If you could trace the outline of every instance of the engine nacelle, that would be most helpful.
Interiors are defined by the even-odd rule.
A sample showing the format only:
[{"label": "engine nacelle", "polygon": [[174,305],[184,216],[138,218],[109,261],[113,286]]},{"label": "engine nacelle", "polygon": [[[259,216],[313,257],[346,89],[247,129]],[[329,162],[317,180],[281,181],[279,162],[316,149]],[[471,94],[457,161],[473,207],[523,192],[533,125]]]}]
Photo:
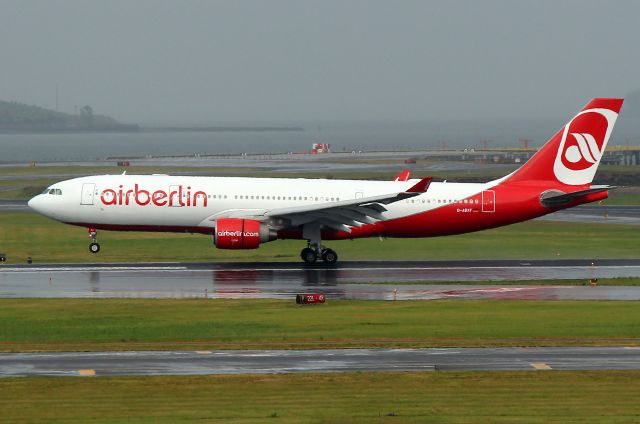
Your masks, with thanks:
[{"label": "engine nacelle", "polygon": [[214,243],[217,248],[224,249],[257,249],[261,243],[263,243],[277,239],[277,233],[273,230],[269,229],[265,224],[255,220],[235,218],[221,218],[216,221],[214,237]]}]

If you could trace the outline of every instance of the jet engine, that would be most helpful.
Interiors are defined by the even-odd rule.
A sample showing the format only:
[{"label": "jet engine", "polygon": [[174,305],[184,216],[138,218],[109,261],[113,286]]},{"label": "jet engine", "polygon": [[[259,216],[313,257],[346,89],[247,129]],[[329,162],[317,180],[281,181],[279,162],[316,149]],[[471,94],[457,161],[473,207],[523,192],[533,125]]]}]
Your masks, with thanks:
[{"label": "jet engine", "polygon": [[261,243],[263,243],[277,239],[277,233],[273,230],[269,229],[267,225],[259,221],[255,220],[235,218],[221,218],[216,221],[214,236],[214,243],[217,248],[224,249],[257,249]]}]

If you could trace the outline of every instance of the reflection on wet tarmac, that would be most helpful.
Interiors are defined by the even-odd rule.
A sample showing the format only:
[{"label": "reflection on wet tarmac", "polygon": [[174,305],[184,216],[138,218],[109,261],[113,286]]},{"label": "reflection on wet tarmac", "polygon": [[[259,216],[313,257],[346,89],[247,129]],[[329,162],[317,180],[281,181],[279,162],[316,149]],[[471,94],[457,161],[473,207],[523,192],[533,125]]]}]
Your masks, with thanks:
[{"label": "reflection on wet tarmac", "polygon": [[[326,294],[329,298],[399,300],[422,299],[585,299],[640,300],[640,287],[614,287],[562,286],[499,285],[499,280],[570,279],[584,279],[585,283],[592,278],[640,277],[640,260],[610,260],[591,265],[591,261],[563,261],[529,261],[385,262],[345,262],[334,268],[312,267],[292,263],[240,264],[170,264],[116,265],[13,267],[0,267],[0,297],[68,297],[185,298],[196,297],[219,298],[292,298],[300,292],[318,292]],[[489,285],[470,284],[474,281],[494,281]],[[407,284],[415,281],[431,281],[433,284]],[[458,284],[437,284],[444,281],[465,282]]]}]

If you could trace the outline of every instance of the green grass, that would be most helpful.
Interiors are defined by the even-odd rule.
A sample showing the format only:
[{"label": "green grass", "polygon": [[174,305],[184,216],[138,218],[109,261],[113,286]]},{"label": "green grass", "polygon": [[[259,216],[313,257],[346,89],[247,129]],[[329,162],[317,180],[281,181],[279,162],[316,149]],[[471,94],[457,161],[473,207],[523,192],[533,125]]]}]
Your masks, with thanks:
[{"label": "green grass", "polygon": [[640,309],[635,301],[404,301],[400,302],[331,300],[325,305],[297,306],[293,298],[289,301],[273,300],[217,300],[205,299],[173,300],[125,299],[0,299],[0,351],[38,351],[167,349],[389,347],[618,345],[640,345]]},{"label": "green grass", "polygon": [[640,371],[547,372],[523,371],[516,372],[352,373],[326,374],[295,374],[252,376],[135,377],[0,379],[0,408],[4,422],[55,423],[154,423],[211,422],[248,423],[264,422],[289,423],[482,423],[634,423],[640,421]]},{"label": "green grass", "polygon": [[[632,225],[618,225],[532,221],[501,228],[457,236],[416,239],[361,239],[350,241],[326,241],[326,245],[336,250],[342,260],[386,259],[391,260],[477,259],[622,258],[637,258],[640,254],[640,237],[636,236],[639,227]],[[210,237],[203,235],[99,231],[99,240],[103,250],[97,255],[92,255],[87,248],[89,240],[85,229],[59,223],[30,212],[0,212],[0,252],[7,253],[9,263],[24,262],[29,255],[36,263],[53,262],[80,262],[201,261],[299,261],[299,252],[305,242],[298,240],[281,240],[265,244],[256,250],[222,250],[214,248]]]},{"label": "green grass", "polygon": [[615,194],[615,191],[610,192],[610,196],[607,200],[603,201],[603,204],[610,205],[640,205],[640,194]]}]

